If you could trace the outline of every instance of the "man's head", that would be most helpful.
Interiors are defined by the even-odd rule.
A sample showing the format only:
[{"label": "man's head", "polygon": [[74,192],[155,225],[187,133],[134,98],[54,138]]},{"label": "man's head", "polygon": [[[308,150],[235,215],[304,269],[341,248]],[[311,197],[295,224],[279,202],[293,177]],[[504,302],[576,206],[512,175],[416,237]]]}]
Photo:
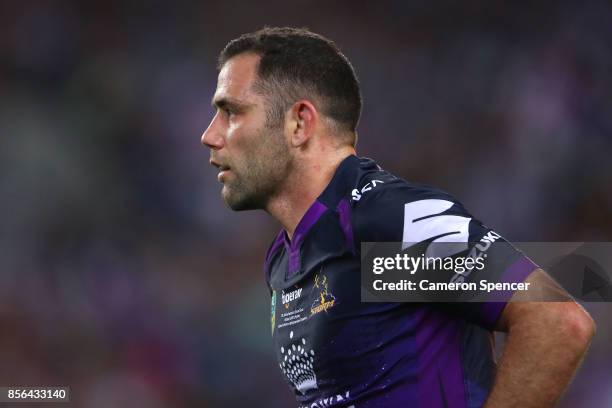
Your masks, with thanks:
[{"label": "man's head", "polygon": [[361,109],[361,99],[358,82],[352,67],[346,58],[330,40],[304,29],[284,28],[266,28],[252,33],[246,34],[230,42],[219,55],[219,77],[213,103],[218,111],[201,139],[211,150],[211,163],[223,170],[218,179],[224,184],[222,195],[230,207],[236,210],[266,208],[267,202],[285,186],[286,179],[294,164],[295,153],[304,147],[314,130],[324,127],[337,146],[354,145],[356,141],[356,129]]}]

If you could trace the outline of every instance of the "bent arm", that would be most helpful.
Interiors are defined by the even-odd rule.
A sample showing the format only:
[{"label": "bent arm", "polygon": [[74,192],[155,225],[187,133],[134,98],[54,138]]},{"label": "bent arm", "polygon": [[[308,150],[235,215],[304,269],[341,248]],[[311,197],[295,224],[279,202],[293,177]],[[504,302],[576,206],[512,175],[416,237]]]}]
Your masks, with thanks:
[{"label": "bent arm", "polygon": [[[486,408],[525,407],[549,407],[554,406],[571,380],[586,353],[595,332],[595,324],[587,312],[579,305],[571,300],[564,302],[511,302],[507,304],[498,322],[496,329],[508,333],[504,350],[498,368],[493,387],[485,405]],[[525,280],[535,285],[546,286],[565,293],[544,271],[537,269]]]}]

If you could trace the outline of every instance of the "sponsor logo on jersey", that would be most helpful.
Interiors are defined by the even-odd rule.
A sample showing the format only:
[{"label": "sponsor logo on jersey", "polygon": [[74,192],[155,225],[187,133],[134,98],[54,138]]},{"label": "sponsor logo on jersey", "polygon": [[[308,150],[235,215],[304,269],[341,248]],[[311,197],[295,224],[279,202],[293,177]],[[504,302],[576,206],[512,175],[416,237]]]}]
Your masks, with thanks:
[{"label": "sponsor logo on jersey", "polygon": [[[310,390],[318,388],[317,379],[314,369],[314,363],[315,351],[311,349],[307,349],[307,342],[305,338],[301,339],[288,345],[287,347],[280,347],[281,358],[279,364],[281,370],[290,383],[303,395]],[[292,340],[295,332],[291,331],[288,337]]]},{"label": "sponsor logo on jersey", "polygon": [[[497,233],[491,230],[486,234],[482,237],[478,244],[474,245],[466,257],[475,259],[480,258],[487,258],[487,252],[490,248],[491,244],[498,240],[502,236]],[[470,268],[461,273],[455,272],[455,275],[451,278],[450,282],[460,283],[465,281],[473,271],[473,268]]]},{"label": "sponsor logo on jersey", "polygon": [[[350,397],[350,391],[347,391],[343,394],[338,394],[327,397],[322,398],[316,401],[309,405],[300,405],[299,408],[322,408],[329,407],[336,404],[341,403],[345,403]],[[355,405],[351,405],[346,408],[356,408]]]},{"label": "sponsor logo on jersey", "polygon": [[313,303],[311,307],[311,315],[326,311],[335,305],[336,299],[334,295],[329,292],[328,283],[327,277],[321,273],[315,275],[314,284],[313,290],[316,290],[317,296]]},{"label": "sponsor logo on jersey", "polygon": [[272,333],[274,332],[275,324],[275,317],[276,305],[276,290],[274,290],[272,294],[271,303],[271,329]]},{"label": "sponsor logo on jersey", "polygon": [[289,308],[289,304],[293,301],[298,299],[301,297],[302,289],[303,288],[300,288],[296,289],[286,293],[283,290],[281,295],[282,299],[282,303],[285,307],[287,309]]},{"label": "sponsor logo on jersey", "polygon": [[374,188],[379,184],[384,184],[384,182],[380,180],[372,180],[366,184],[360,189],[353,189],[351,194],[354,201],[359,201],[364,193],[368,192]]}]

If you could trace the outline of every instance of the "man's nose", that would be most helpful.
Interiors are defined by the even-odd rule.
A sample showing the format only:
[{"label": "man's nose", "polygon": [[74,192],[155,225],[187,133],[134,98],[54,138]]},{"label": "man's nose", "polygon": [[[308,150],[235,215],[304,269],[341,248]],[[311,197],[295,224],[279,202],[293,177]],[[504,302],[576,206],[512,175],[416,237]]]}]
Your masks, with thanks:
[{"label": "man's nose", "polygon": [[224,138],[219,125],[218,112],[213,118],[207,129],[203,132],[201,139],[202,144],[212,149],[222,149],[224,142]]}]

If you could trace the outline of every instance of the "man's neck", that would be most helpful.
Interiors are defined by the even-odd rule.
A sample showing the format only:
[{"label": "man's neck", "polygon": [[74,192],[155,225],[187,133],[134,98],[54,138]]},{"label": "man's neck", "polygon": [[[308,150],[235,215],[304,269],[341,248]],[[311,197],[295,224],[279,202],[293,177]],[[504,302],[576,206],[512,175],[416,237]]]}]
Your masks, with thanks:
[{"label": "man's neck", "polygon": [[338,151],[333,155],[329,155],[326,159],[298,164],[294,170],[294,174],[289,178],[283,191],[276,197],[270,200],[266,210],[270,215],[281,223],[287,233],[289,239],[292,239],[298,224],[306,212],[314,202],[318,198],[328,185],[341,162],[347,157],[355,153],[355,151],[351,146]]}]

